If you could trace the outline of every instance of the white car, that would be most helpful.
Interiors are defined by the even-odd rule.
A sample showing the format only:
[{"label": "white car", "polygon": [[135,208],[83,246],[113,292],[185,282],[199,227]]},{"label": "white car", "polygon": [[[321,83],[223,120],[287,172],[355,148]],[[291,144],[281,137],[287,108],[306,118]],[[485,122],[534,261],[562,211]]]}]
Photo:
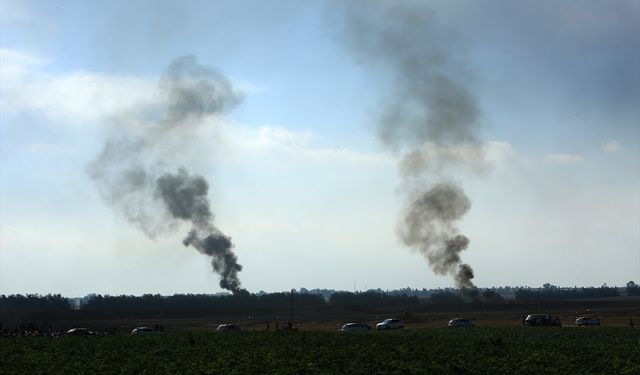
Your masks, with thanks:
[{"label": "white car", "polygon": [[583,317],[578,317],[575,322],[575,325],[580,326],[600,326],[601,323],[599,318]]},{"label": "white car", "polygon": [[368,325],[363,323],[346,323],[341,327],[341,331],[346,332],[356,332],[369,331],[372,327]]},{"label": "white car", "polygon": [[401,329],[404,328],[404,324],[402,320],[396,319],[387,319],[377,324],[376,325],[376,330],[380,330]]},{"label": "white car", "polygon": [[466,319],[458,318],[454,318],[449,321],[448,324],[449,327],[474,327],[474,325],[470,320]]}]

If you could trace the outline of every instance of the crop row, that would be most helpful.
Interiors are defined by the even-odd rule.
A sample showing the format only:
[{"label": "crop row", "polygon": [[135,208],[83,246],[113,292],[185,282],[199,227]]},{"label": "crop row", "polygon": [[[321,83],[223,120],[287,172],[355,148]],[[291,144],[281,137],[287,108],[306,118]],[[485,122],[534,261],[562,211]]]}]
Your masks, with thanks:
[{"label": "crop row", "polygon": [[434,373],[439,374],[541,374],[607,374],[640,374],[640,333],[636,330],[606,327],[594,330],[552,328],[530,329],[519,327],[484,327],[471,330],[443,329],[421,329],[378,333],[296,332],[184,333],[140,336],[122,335],[48,338],[0,337],[0,372],[8,374],[39,373],[189,373],[234,374],[265,373],[288,374],[312,373],[359,374],[383,373],[414,374]]}]

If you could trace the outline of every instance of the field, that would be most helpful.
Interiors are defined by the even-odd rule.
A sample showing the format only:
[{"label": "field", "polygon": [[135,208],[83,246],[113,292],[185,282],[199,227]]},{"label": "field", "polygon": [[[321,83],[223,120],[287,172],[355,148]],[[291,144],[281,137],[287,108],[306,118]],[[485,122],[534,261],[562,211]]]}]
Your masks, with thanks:
[{"label": "field", "polygon": [[471,329],[429,328],[384,332],[346,333],[323,331],[255,331],[235,333],[181,332],[142,336],[134,336],[123,334],[76,337],[0,337],[0,374],[73,373],[172,373],[247,374],[262,373],[285,374],[317,373],[338,374],[576,374],[640,374],[640,330],[614,327],[587,328],[505,327],[479,327]]}]

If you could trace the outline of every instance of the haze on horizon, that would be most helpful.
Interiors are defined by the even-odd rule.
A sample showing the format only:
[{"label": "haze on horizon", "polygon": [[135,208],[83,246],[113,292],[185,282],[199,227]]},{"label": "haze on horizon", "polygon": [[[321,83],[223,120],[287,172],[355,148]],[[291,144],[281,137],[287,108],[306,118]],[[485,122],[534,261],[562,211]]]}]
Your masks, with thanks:
[{"label": "haze on horizon", "polygon": [[[471,204],[455,218],[456,229],[470,240],[461,260],[473,266],[477,287],[510,285],[623,286],[629,279],[640,283],[640,2],[550,1],[515,3],[505,0],[442,2],[402,1],[399,6],[416,11],[416,27],[395,33],[384,29],[389,6],[385,1],[353,1],[347,9],[338,1],[111,1],[98,3],[0,0],[0,293],[60,293],[69,297],[88,294],[215,293],[222,291],[208,257],[181,244],[190,222],[162,222],[162,235],[152,236],[108,203],[86,171],[110,140],[127,135],[154,145],[143,152],[122,154],[143,162],[151,174],[186,166],[192,175],[208,180],[209,224],[232,239],[242,287],[252,292],[306,288],[357,289],[437,288],[455,285],[449,270],[436,275],[425,258],[433,254],[400,235],[398,227],[418,185],[445,181],[461,188]],[[431,133],[380,125],[396,108],[415,114],[420,101],[412,102],[424,83],[436,85],[435,73],[462,85],[472,100],[473,139]],[[208,108],[194,120],[201,107],[186,106],[189,120],[179,134],[142,136],[154,124],[169,124],[159,108],[175,109],[175,97],[165,97],[161,86],[171,64],[186,59],[229,84],[231,103],[222,110]],[[380,52],[376,43],[384,36],[401,37]],[[162,213],[149,205],[143,213],[153,222]],[[426,74],[423,64],[411,65],[416,57],[434,64]],[[418,70],[404,78],[393,69],[399,67]],[[427,115],[447,102],[426,93],[436,104]],[[406,141],[392,140],[400,131],[410,135]],[[392,117],[396,122],[416,120],[408,116]]]}]

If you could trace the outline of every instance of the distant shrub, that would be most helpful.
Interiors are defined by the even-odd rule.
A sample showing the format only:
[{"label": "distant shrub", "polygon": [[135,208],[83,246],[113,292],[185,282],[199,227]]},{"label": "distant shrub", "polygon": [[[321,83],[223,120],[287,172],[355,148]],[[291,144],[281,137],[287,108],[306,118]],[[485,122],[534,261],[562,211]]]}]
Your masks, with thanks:
[{"label": "distant shrub", "polygon": [[329,300],[330,303],[335,306],[354,306],[374,308],[376,307],[397,306],[412,306],[420,304],[417,296],[409,296],[405,294],[397,295],[391,295],[373,291],[368,291],[360,293],[342,292],[336,292],[332,294]]},{"label": "distant shrub", "polygon": [[435,304],[451,304],[464,303],[464,299],[459,295],[453,292],[447,291],[443,291],[441,292],[436,292],[431,295],[430,300]]},{"label": "distant shrub", "polygon": [[608,287],[605,286],[598,288],[589,287],[585,288],[548,288],[535,290],[526,288],[516,289],[515,296],[516,301],[521,302],[545,300],[568,300],[575,299],[598,298],[615,297],[619,295],[618,288],[614,287]]}]

